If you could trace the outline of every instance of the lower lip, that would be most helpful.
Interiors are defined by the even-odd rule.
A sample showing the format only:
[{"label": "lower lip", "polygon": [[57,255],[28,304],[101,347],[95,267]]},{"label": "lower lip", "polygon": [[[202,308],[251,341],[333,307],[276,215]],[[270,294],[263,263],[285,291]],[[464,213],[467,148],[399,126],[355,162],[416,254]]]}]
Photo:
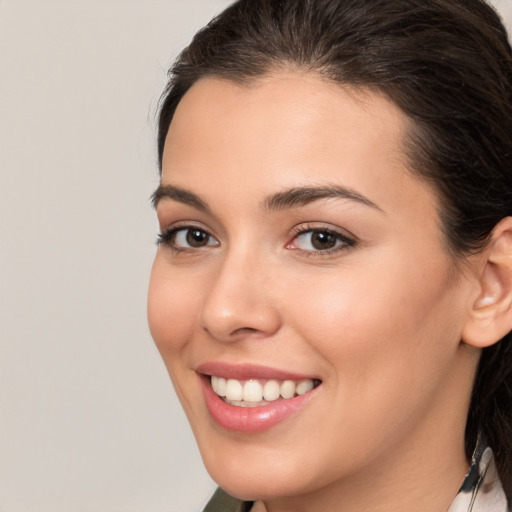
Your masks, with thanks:
[{"label": "lower lip", "polygon": [[304,408],[317,392],[320,386],[303,395],[284,400],[279,400],[270,404],[258,407],[241,407],[228,404],[215,393],[211,387],[210,378],[205,376],[201,376],[202,389],[207,408],[212,419],[221,427],[227,430],[246,433],[253,433],[265,431],[284,421],[288,418]]}]

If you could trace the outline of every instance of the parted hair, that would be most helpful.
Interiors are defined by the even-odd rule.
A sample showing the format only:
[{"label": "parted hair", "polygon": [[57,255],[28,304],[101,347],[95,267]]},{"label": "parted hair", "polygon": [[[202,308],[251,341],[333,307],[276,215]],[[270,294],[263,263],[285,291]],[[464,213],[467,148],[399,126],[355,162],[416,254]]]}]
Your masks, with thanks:
[{"label": "parted hair", "polygon": [[[169,81],[161,99],[158,121],[158,152],[160,167],[166,136],[176,107],[189,88],[202,77],[215,76],[246,85],[275,69],[296,68],[318,74],[334,82],[383,93],[413,121],[405,142],[410,170],[434,186],[441,200],[440,215],[446,248],[456,259],[483,250],[488,242],[494,228],[501,219],[512,215],[512,52],[504,26],[494,9],[482,0],[238,0],[196,34],[191,44],[183,51],[169,71]],[[483,349],[472,396],[466,428],[466,454],[470,459],[479,433],[485,436],[495,453],[499,473],[509,501],[512,496],[512,337],[510,333],[495,345]]]}]

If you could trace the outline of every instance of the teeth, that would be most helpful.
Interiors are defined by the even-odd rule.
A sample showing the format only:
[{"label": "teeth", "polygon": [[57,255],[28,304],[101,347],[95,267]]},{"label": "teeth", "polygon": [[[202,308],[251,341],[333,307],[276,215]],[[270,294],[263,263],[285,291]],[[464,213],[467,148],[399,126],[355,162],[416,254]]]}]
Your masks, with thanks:
[{"label": "teeth", "polygon": [[217,394],[222,397],[226,397],[226,387],[227,383],[226,379],[220,377],[212,376],[211,379],[212,387],[216,394]]},{"label": "teeth", "polygon": [[280,397],[280,386],[277,380],[269,380],[264,384],[263,389],[263,398],[267,401],[273,401]]},{"label": "teeth", "polygon": [[249,380],[244,384],[243,388],[242,397],[243,401],[252,402],[261,402],[263,395],[263,389],[261,385],[258,381],[254,380]]},{"label": "teeth", "polygon": [[232,379],[228,379],[226,385],[226,395],[227,400],[234,401],[242,401],[242,396],[243,391],[242,384],[238,380]]},{"label": "teeth", "polygon": [[296,392],[298,395],[302,395],[306,393],[314,388],[314,384],[312,380],[303,380],[298,384],[296,388]]},{"label": "teeth", "polygon": [[271,379],[262,383],[255,379],[250,379],[242,382],[235,379],[227,379],[215,376],[211,376],[211,384],[214,391],[218,396],[225,397],[226,401],[233,405],[254,404],[266,403],[276,400],[281,397],[284,399],[289,399],[299,395],[303,395],[312,390],[315,386],[315,382],[311,379],[307,379],[296,382],[292,380],[279,381]]},{"label": "teeth", "polygon": [[294,381],[289,380],[285,380],[281,385],[280,390],[281,397],[285,399],[289,399],[293,397],[295,395],[295,391],[296,387]]}]

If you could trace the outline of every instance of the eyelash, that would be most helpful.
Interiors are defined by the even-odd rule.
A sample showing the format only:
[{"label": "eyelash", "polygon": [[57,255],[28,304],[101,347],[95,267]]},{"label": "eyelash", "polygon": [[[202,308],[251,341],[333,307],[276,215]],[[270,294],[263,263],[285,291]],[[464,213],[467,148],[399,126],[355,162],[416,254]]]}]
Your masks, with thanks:
[{"label": "eyelash", "polygon": [[[291,250],[299,250],[307,257],[326,257],[346,250],[357,246],[357,240],[353,237],[348,236],[335,229],[323,226],[304,225],[296,228],[296,229],[292,234],[292,240],[285,246]],[[319,250],[303,250],[290,247],[299,237],[309,233],[318,233],[327,234],[335,238],[337,242],[341,243],[330,249]]]},{"label": "eyelash", "polygon": [[[180,232],[189,232],[193,230],[202,232],[210,239],[215,239],[207,230],[199,226],[191,225],[177,225],[163,231],[157,235],[156,245],[164,245],[170,248],[173,252],[177,253],[191,251],[195,251],[200,249],[203,247],[180,247],[175,244],[176,235]],[[205,247],[213,245],[208,243]],[[214,245],[218,245],[218,243]]]},{"label": "eyelash", "polygon": [[[357,245],[356,239],[348,236],[332,228],[308,225],[304,225],[295,229],[291,236],[291,241],[286,244],[286,249],[299,251],[307,257],[325,257],[339,252],[344,251]],[[218,246],[219,242],[205,229],[201,227],[192,225],[180,225],[169,228],[158,234],[156,243],[159,245],[164,245],[168,247],[175,253],[194,251],[210,246]],[[308,250],[290,247],[299,237],[309,233],[313,234],[316,233],[326,234],[335,238],[337,246],[326,249]],[[204,246],[198,247],[180,247],[175,244],[175,238],[179,232],[189,232],[192,230],[200,231],[205,234],[208,238],[216,241],[215,245],[209,243]]]}]

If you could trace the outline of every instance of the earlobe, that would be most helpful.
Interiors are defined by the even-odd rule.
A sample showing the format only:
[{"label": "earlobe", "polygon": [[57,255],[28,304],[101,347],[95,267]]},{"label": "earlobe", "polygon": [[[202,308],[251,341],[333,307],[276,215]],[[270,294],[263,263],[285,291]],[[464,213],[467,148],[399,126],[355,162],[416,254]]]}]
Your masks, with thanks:
[{"label": "earlobe", "polygon": [[485,252],[485,258],[484,267],[479,278],[480,293],[472,305],[468,320],[463,330],[462,339],[466,344],[481,348],[489,346],[497,342],[512,330],[512,217],[507,217],[498,223],[494,231],[490,242]]}]

